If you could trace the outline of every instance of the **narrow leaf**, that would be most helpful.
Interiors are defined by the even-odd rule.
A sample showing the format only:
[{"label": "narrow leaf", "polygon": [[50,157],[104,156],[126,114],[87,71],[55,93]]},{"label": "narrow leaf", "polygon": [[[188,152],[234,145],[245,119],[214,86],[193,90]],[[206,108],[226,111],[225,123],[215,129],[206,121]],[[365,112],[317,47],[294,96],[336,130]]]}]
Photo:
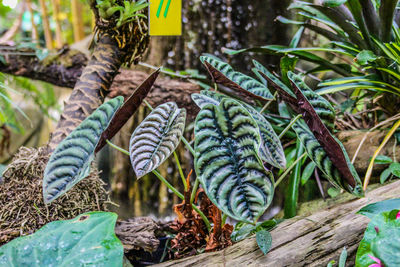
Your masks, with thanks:
[{"label": "narrow leaf", "polygon": [[140,178],[155,169],[160,165],[171,155],[178,145],[182,136],[185,127],[186,113],[185,109],[179,109],[175,102],[168,102],[155,108],[141,123],[132,134],[129,147],[131,162],[137,178]]},{"label": "narrow leaf", "polygon": [[45,168],[43,182],[43,192],[44,202],[48,204],[68,191],[77,183],[88,175],[90,171],[90,165],[94,158],[95,149],[100,139],[102,134],[109,124],[116,112],[123,103],[123,97],[119,96],[106,102],[97,109],[89,116],[73,131],[58,145],[52,154]]},{"label": "narrow leaf", "polygon": [[273,177],[271,172],[265,169],[260,160],[257,153],[261,144],[261,140],[256,123],[249,113],[236,101],[232,99],[223,99],[218,107],[210,104],[203,107],[197,116],[195,124],[195,163],[196,173],[207,195],[214,204],[225,213],[236,220],[253,223],[262,215],[271,202],[273,195]]},{"label": "narrow leaf", "polygon": [[160,68],[151,74],[134,92],[125,102],[121,107],[116,113],[106,129],[103,133],[95,151],[97,153],[106,144],[106,140],[111,140],[136,111],[140,106],[142,102],[150,91],[152,87],[160,72]]}]

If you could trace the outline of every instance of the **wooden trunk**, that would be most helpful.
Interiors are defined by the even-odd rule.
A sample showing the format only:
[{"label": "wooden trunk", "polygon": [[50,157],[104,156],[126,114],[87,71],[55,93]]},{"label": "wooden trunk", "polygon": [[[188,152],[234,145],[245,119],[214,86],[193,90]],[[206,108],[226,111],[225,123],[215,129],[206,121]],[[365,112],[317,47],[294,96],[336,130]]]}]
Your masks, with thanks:
[{"label": "wooden trunk", "polygon": [[174,261],[166,262],[155,266],[189,266],[193,267],[200,266],[211,266],[215,267],[224,266],[232,267],[237,266],[245,267],[256,266],[326,266],[331,259],[338,262],[341,251],[345,246],[348,252],[348,258],[346,266],[353,266],[357,249],[369,220],[368,218],[355,213],[360,209],[368,204],[400,196],[400,181],[396,181],[373,190],[367,193],[365,198],[351,200],[341,204],[318,211],[308,216],[298,216],[280,223],[276,228],[271,231],[272,237],[272,247],[266,256],[258,248],[254,237],[248,238],[221,251],[206,253]]}]

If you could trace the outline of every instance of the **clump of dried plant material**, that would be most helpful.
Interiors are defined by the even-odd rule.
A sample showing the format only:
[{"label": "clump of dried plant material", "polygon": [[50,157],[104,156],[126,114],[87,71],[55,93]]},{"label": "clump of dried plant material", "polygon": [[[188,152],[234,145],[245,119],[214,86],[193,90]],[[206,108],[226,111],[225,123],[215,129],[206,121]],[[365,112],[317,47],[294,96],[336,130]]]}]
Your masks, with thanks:
[{"label": "clump of dried plant material", "polygon": [[174,206],[174,211],[177,215],[177,219],[171,223],[169,227],[178,234],[171,240],[171,250],[173,253],[172,258],[181,258],[197,254],[200,250],[210,251],[214,251],[222,249],[232,244],[230,237],[234,226],[227,224],[222,225],[221,212],[208,198],[202,189],[198,189],[194,203],[198,204],[200,209],[208,219],[213,222],[213,228],[210,234],[201,216],[191,207],[190,198],[191,193],[189,179],[187,179],[188,188],[185,192],[183,202]]},{"label": "clump of dried plant material", "polygon": [[44,170],[49,157],[44,147],[38,149],[22,147],[7,168],[3,175],[4,181],[0,185],[0,245],[4,244],[19,236],[30,234],[34,232],[47,223],[56,220],[71,219],[82,213],[97,210],[103,211],[107,210],[106,206],[109,202],[109,194],[104,187],[105,183],[100,179],[98,170],[93,167],[89,176],[78,183],[66,194],[48,205],[44,205],[42,193],[42,179]]}]

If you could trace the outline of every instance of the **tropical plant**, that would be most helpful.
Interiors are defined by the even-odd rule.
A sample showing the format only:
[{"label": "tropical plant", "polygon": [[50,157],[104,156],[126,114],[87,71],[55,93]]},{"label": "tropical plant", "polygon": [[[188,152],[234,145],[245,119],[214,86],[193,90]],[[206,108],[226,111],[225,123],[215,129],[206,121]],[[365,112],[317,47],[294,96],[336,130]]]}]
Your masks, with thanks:
[{"label": "tropical plant", "polygon": [[33,234],[17,238],[0,247],[0,266],[64,266],[68,265],[83,266],[87,265],[106,266],[122,266],[123,258],[123,247],[121,242],[115,235],[114,229],[118,214],[106,212],[90,212],[82,214],[71,220],[59,221],[50,222]]}]

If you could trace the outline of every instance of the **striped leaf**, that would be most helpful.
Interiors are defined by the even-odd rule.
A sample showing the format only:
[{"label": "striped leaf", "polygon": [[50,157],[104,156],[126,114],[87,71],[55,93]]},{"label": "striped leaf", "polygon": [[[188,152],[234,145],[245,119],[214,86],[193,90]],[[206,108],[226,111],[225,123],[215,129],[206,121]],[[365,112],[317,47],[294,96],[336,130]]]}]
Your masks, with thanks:
[{"label": "striped leaf", "polygon": [[272,173],[265,169],[257,153],[261,144],[261,140],[256,123],[249,113],[236,101],[225,97],[218,106],[209,103],[203,107],[197,116],[195,124],[195,167],[197,175],[207,195],[214,204],[225,213],[234,219],[250,223],[254,223],[264,212],[271,202],[274,190]]},{"label": "striped leaf", "polygon": [[[262,160],[275,167],[280,168],[285,168],[286,164],[286,160],[282,146],[278,136],[277,136],[270,123],[255,109],[250,105],[244,102],[237,100],[250,114],[257,124],[260,136],[261,136],[261,145],[259,151],[259,155]],[[218,106],[224,97],[229,98],[221,94],[217,93],[213,91],[207,91],[203,90],[200,94],[192,94],[192,98],[197,105],[201,108],[208,104],[212,104]]]},{"label": "striped leaf", "polygon": [[[334,129],[335,115],[335,111],[332,105],[324,98],[313,91],[308,87],[300,76],[295,74],[292,72],[288,72],[288,77],[292,84],[295,89],[295,94],[302,94],[308,101],[319,117],[328,129],[331,131]],[[299,101],[298,106],[301,105]]]},{"label": "striped leaf", "polygon": [[185,127],[186,111],[185,109],[179,109],[175,102],[167,102],[155,108],[141,123],[135,130],[131,136],[129,148],[131,162],[137,178],[140,178],[155,169],[160,165],[171,155],[178,145],[179,143]]},{"label": "striped leaf", "polygon": [[201,56],[200,59],[205,66],[212,77],[215,83],[220,84],[232,89],[236,90],[239,94],[263,101],[273,99],[273,95],[271,94],[269,90],[264,84],[253,78],[236,71],[228,64],[213,56]]},{"label": "striped leaf", "polygon": [[52,154],[45,169],[43,181],[43,195],[45,203],[49,203],[62,195],[70,189],[77,183],[86,177],[90,171],[90,165],[93,160],[95,149],[100,139],[103,132],[108,126],[116,111],[120,108],[123,103],[123,97],[119,96],[103,104],[89,116],[73,131],[60,143]]}]

